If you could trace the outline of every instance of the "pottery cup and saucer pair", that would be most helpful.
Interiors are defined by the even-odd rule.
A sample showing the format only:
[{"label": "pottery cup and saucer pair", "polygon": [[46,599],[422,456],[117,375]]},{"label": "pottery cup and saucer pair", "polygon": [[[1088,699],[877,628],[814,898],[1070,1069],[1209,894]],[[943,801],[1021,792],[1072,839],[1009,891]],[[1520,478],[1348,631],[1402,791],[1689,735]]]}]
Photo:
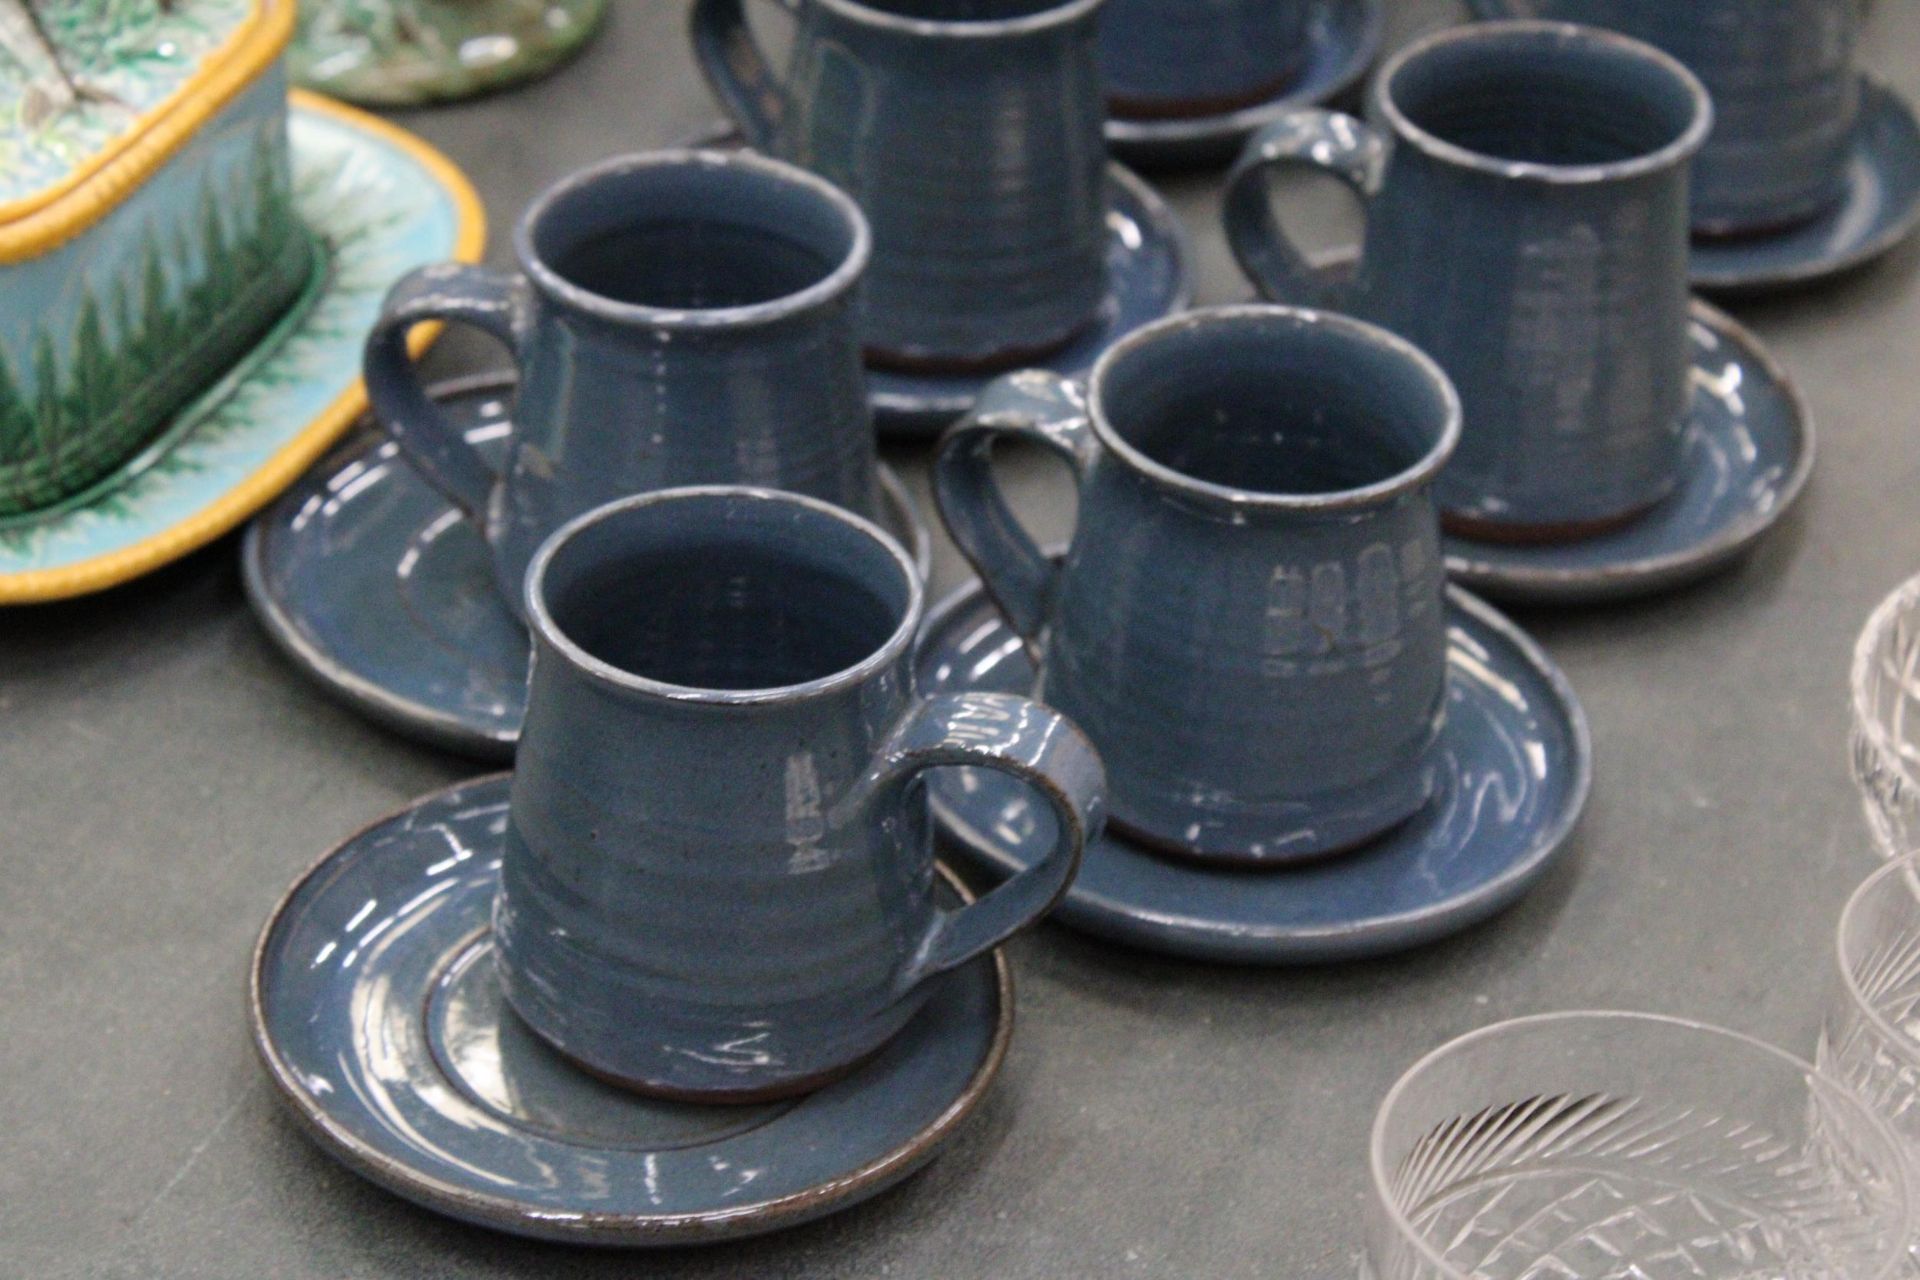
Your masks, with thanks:
[{"label": "pottery cup and saucer pair", "polygon": [[1630,0],[1467,0],[1474,15],[1484,19],[1533,18],[1597,24],[1654,44],[1685,63],[1710,91],[1715,107],[1715,128],[1695,159],[1691,211],[1694,239],[1689,270],[1695,288],[1719,294],[1756,294],[1810,284],[1852,271],[1893,249],[1920,223],[1920,123],[1905,98],[1861,72],[1856,60],[1866,8],[1852,0],[1693,0],[1685,4],[1645,4]]},{"label": "pottery cup and saucer pair", "polygon": [[[1444,31],[1410,44],[1386,63],[1374,85],[1368,123],[1326,111],[1297,111],[1252,139],[1229,179],[1224,222],[1237,260],[1265,298],[1334,308],[1378,322],[1434,355],[1458,388],[1467,416],[1460,449],[1436,486],[1454,580],[1505,600],[1558,604],[1605,601],[1672,588],[1732,565],[1778,525],[1808,482],[1816,455],[1812,418],[1794,385],[1750,332],[1689,294],[1694,163],[1714,132],[1708,91],[1679,61],[1649,44],[1600,28],[1548,22],[1488,22]],[[1366,213],[1364,244],[1357,258],[1312,262],[1290,239],[1266,187],[1271,172],[1306,168],[1337,177],[1359,196]]]},{"label": "pottery cup and saucer pair", "polygon": [[[986,692],[918,693],[911,675],[925,586],[907,551],[875,524],[823,500],[763,488],[693,485],[617,500],[567,522],[531,556],[523,607],[536,648],[515,771],[434,794],[347,840],[299,880],[274,912],[255,952],[250,1005],[256,1044],[282,1097],[329,1152],[369,1179],[439,1212],[509,1232],[564,1241],[640,1247],[720,1241],[790,1226],[864,1200],[930,1160],[980,1101],[1005,1054],[1013,1016],[1009,970],[995,948],[1053,907],[1103,816],[1103,776],[1097,752],[1062,716],[1024,697]],[[1055,845],[1028,870],[976,900],[935,862],[922,774],[956,764],[1019,778],[1050,812]]]},{"label": "pottery cup and saucer pair", "polygon": [[[1110,778],[1109,820],[1056,914],[1061,923],[1135,947],[1204,960],[1277,965],[1347,960],[1405,949],[1472,925],[1514,901],[1563,854],[1589,788],[1592,751],[1579,701],[1549,658],[1495,610],[1447,582],[1435,491],[1461,442],[1461,401],[1437,363],[1378,326],[1324,311],[1254,305],[1195,311],[1145,328],[1108,351],[1085,387],[1038,370],[1003,378],[941,443],[934,483],[946,527],[981,577],[932,611],[917,652],[922,691],[1028,693],[1067,715],[1099,748]],[[1032,796],[980,771],[950,770],[928,780],[936,821],[971,866],[999,876],[1032,867],[1057,835]],[[992,480],[992,449],[1004,439],[1023,440],[1063,459],[1078,483],[1078,524],[1068,547],[1042,552],[1017,524]]]}]

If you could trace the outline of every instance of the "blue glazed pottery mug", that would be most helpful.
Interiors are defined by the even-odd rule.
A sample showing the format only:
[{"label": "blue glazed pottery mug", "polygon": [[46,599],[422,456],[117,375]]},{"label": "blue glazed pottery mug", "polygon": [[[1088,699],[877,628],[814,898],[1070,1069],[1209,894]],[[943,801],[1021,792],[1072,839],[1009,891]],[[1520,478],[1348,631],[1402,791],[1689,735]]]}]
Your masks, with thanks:
[{"label": "blue glazed pottery mug", "polygon": [[[656,1096],[737,1101],[788,1095],[821,1085],[881,1047],[917,1010],[935,976],[982,955],[1046,913],[1072,880],[1084,843],[1102,824],[1103,776],[1095,749],[1064,717],[1023,698],[982,693],[916,698],[909,657],[923,611],[923,588],[906,552],[870,523],[816,500],[760,489],[708,487],[663,491],[610,504],[570,522],[542,546],[528,574],[528,616],[536,642],[527,717],[516,764],[495,925],[507,998],[523,1019],[563,1054],[602,1076]],[[1047,858],[970,906],[939,910],[922,771],[956,763],[1004,771],[1030,784],[1052,809],[1061,834]]]},{"label": "blue glazed pottery mug", "polygon": [[[1333,314],[1258,305],[1195,312],[1146,327],[1113,347],[1096,366],[1086,393],[1050,374],[1027,371],[1000,379],[940,444],[934,487],[948,529],[1015,630],[1030,644],[1040,675],[1036,695],[1074,719],[1098,745],[1110,773],[1112,823],[1157,850],[1214,862],[1277,866],[1351,849],[1409,817],[1430,798],[1445,699],[1444,573],[1431,487],[1460,436],[1459,401],[1441,369],[1409,344],[1377,327]],[[1042,555],[1011,515],[991,478],[991,449],[1007,437],[1035,442],[1068,461],[1080,489],[1078,526],[1063,562]]]},{"label": "blue glazed pottery mug", "polygon": [[1530,17],[1581,22],[1615,29],[1659,46],[1689,66],[1704,82],[1714,101],[1715,128],[1696,161],[1693,176],[1693,222],[1696,233],[1706,235],[1759,233],[1782,229],[1817,216],[1842,199],[1861,100],[1861,76],[1854,63],[1861,5],[1851,0],[1475,0],[1483,11],[1517,18]]},{"label": "blue glazed pottery mug", "polygon": [[[812,174],[779,162],[740,153],[665,151],[615,159],[566,178],[537,199],[515,231],[521,275],[450,263],[417,270],[396,284],[366,344],[365,377],[374,414],[419,470],[480,528],[493,553],[499,588],[519,613],[527,564],[542,541],[565,521],[616,497],[692,483],[744,483],[803,492],[870,516],[877,505],[876,457],[855,319],[856,289],[870,255],[870,230],[854,202]],[[497,474],[427,395],[406,347],[412,327],[429,320],[463,321],[505,343],[521,373],[506,464]]]},{"label": "blue glazed pottery mug", "polygon": [[[1374,126],[1324,110],[1295,112],[1253,137],[1229,179],[1224,213],[1230,243],[1243,269],[1267,298],[1346,310],[1392,329],[1435,357],[1458,388],[1466,414],[1462,444],[1436,490],[1450,527],[1469,537],[1503,541],[1569,541],[1621,524],[1661,501],[1678,481],[1690,395],[1688,167],[1712,124],[1707,92],[1681,64],[1652,47],[1611,32],[1564,24],[1489,23],[1448,30],[1415,42],[1387,62],[1373,88]],[[1267,192],[1267,171],[1287,168],[1325,171],[1347,182],[1366,202],[1363,254],[1353,270],[1311,264],[1282,228]]]},{"label": "blue glazed pottery mug", "polygon": [[1176,118],[1226,113],[1273,98],[1299,79],[1309,53],[1309,30],[1318,0],[1109,0],[1100,18],[1100,57],[1111,115],[1131,119]]},{"label": "blue glazed pottery mug", "polygon": [[1106,295],[1106,155],[1095,21],[1102,0],[779,0],[798,23],[792,59],[784,80],[776,78],[746,25],[743,0],[696,0],[691,13],[694,49],[715,92],[754,147],[804,165],[849,192],[863,207],[874,228],[874,258],[864,295],[866,348],[876,367],[955,374],[1013,366],[1060,346],[1094,321]]}]

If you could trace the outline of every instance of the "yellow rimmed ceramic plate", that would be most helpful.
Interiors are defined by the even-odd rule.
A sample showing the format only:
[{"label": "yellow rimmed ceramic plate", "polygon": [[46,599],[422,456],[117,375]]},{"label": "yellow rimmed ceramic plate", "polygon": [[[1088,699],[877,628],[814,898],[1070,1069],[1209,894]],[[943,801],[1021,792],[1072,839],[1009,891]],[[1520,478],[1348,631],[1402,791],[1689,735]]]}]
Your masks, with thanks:
[{"label": "yellow rimmed ceramic plate", "polygon": [[479,259],[484,243],[484,214],[469,181],[444,157],[407,132],[315,94],[294,93],[290,121],[296,205],[323,249],[315,279],[302,299],[220,383],[175,417],[153,446],[95,488],[52,509],[0,521],[0,604],[49,601],[113,587],[171,562],[238,526],[306,470],[367,407],[359,376],[361,345],[388,288],[403,272],[430,262]]}]

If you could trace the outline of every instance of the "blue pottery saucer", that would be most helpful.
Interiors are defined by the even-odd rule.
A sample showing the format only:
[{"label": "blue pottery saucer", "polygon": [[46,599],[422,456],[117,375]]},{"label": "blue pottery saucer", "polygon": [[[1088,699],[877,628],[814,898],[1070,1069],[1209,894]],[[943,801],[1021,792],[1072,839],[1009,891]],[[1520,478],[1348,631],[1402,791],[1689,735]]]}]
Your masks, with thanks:
[{"label": "blue pottery saucer", "polygon": [[1294,109],[1337,101],[1348,95],[1375,61],[1381,45],[1384,26],[1384,0],[1319,0],[1309,35],[1309,61],[1296,84],[1271,100],[1222,114],[1176,119],[1108,119],[1105,131],[1111,150],[1126,162],[1144,168],[1178,168],[1223,165],[1231,161],[1251,134]]},{"label": "blue pottery saucer", "polygon": [[[1585,716],[1564,676],[1528,638],[1491,608],[1456,588],[1450,590],[1450,686],[1439,792],[1417,816],[1358,851],[1288,870],[1213,869],[1157,855],[1110,829],[1088,849],[1077,879],[1056,915],[1065,924],[1130,946],[1205,960],[1273,966],[1342,961],[1396,952],[1463,930],[1514,902],[1553,864],[1581,811],[1590,785],[1591,749]],[[995,774],[953,768],[928,777],[929,796],[943,835],[967,861],[993,875],[1027,867],[1053,840],[1052,821],[1024,788]],[[965,689],[1031,693],[1035,675],[1025,649],[975,582],[942,603],[926,621],[915,667],[923,694]]]},{"label": "blue pottery saucer", "polygon": [[[477,759],[511,758],[524,712],[529,640],[496,589],[491,559],[475,528],[420,478],[392,444],[363,420],[361,433],[310,472],[253,523],[243,545],[243,577],[249,601],[266,630],[293,662],[347,704],[398,732]],[[442,384],[433,391],[484,449],[504,449],[513,382],[510,376],[488,375]],[[900,479],[883,465],[880,471],[885,526],[901,541],[925,574],[930,556],[930,537]]]},{"label": "blue pottery saucer", "polygon": [[1899,94],[1867,80],[1848,175],[1847,195],[1837,206],[1812,221],[1774,234],[1695,240],[1690,275],[1695,288],[1721,294],[1757,293],[1814,282],[1859,267],[1892,249],[1911,233],[1920,218],[1920,126],[1910,105]]},{"label": "blue pottery saucer", "polygon": [[[1012,1028],[1012,980],[1003,958],[982,959],[951,974],[902,1033],[851,1076],[799,1100],[751,1107],[655,1102],[602,1083],[570,1066],[506,1010],[499,993],[489,928],[507,809],[507,776],[471,781],[431,796],[347,840],[297,882],[270,917],[255,951],[248,1005],[255,1044],[281,1097],[330,1155],[381,1186],[439,1213],[505,1232],[572,1243],[649,1247],[715,1242],[765,1233],[823,1216],[878,1194],[927,1162],[979,1102],[1002,1062]],[[965,897],[949,876],[950,899]]]},{"label": "blue pottery saucer", "polygon": [[1692,416],[1679,487],[1658,505],[1620,529],[1574,542],[1528,545],[1478,543],[1451,536],[1445,540],[1448,569],[1455,581],[1500,599],[1545,604],[1592,603],[1653,593],[1693,581],[1733,563],[1781,520],[1805,488],[1815,460],[1814,428],[1809,410],[1790,379],[1751,333],[1719,311],[1696,301],[1692,329],[1694,351]]}]

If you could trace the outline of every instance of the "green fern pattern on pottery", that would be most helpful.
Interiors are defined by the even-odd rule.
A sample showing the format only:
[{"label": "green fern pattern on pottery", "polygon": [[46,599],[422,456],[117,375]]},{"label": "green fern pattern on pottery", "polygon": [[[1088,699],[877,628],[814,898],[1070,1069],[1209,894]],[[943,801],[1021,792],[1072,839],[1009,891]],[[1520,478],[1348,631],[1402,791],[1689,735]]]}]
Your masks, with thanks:
[{"label": "green fern pattern on pottery", "polygon": [[585,44],[604,18],[608,0],[302,0],[296,38],[287,58],[295,81],[311,88],[366,105],[402,105],[467,97],[546,73]]},{"label": "green fern pattern on pottery", "polygon": [[[60,179],[175,93],[248,18],[258,0],[175,0],[169,8],[154,0],[0,0],[0,104],[0,184],[0,203],[29,195]],[[49,76],[64,76],[78,95],[71,105],[57,111],[46,106],[45,83]]]},{"label": "green fern pattern on pottery", "polygon": [[412,268],[450,258],[459,236],[461,212],[452,196],[417,160],[388,141],[332,117],[296,110],[289,123],[293,156],[293,202],[301,221],[324,245],[327,269],[309,306],[293,311],[262,340],[253,358],[178,414],[163,436],[165,447],[149,451],[81,506],[0,519],[0,576],[66,567],[118,551],[173,529],[245,482],[327,410],[358,378],[361,343],[391,282]]},{"label": "green fern pattern on pottery", "polygon": [[[104,296],[87,293],[69,333],[42,326],[19,351],[30,354],[30,377],[0,354],[0,514],[16,514],[51,504],[93,483],[144,445],[158,424],[222,373],[237,351],[250,345],[281,311],[308,274],[308,239],[292,203],[285,149],[276,130],[256,136],[252,162],[207,174],[200,186],[196,212],[185,225],[149,223],[118,287]],[[197,276],[178,278],[189,263],[202,264]]]}]

